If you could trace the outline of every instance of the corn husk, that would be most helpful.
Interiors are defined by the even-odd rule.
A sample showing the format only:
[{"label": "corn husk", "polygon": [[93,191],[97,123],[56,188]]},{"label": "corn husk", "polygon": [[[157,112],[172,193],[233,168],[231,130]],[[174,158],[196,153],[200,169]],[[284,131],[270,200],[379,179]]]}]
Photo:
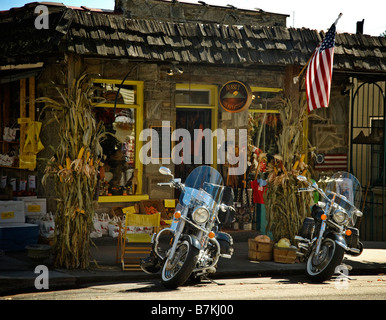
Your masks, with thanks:
[{"label": "corn husk", "polygon": [[311,194],[306,192],[298,193],[297,191],[301,183],[295,178],[300,174],[307,170],[308,166],[305,162],[305,155],[308,150],[304,150],[303,143],[303,123],[306,119],[308,115],[305,108],[297,107],[297,114],[293,114],[295,110],[289,100],[283,100],[280,110],[280,117],[282,124],[282,130],[277,138],[278,154],[276,154],[267,166],[268,178],[267,176],[268,188],[265,199],[267,219],[268,222],[267,229],[272,232],[273,237],[277,241],[282,238],[286,238],[292,241],[297,233],[305,217],[309,215],[309,209],[311,202]]},{"label": "corn husk", "polygon": [[88,268],[90,260],[90,231],[92,227],[92,220],[94,213],[94,196],[97,183],[98,161],[102,156],[102,148],[100,144],[106,134],[102,123],[97,123],[92,113],[91,106],[91,98],[92,86],[85,73],[78,80],[74,80],[69,88],[64,89],[56,88],[62,101],[56,101],[50,98],[44,97],[37,99],[37,103],[45,103],[42,112],[50,110],[53,117],[48,122],[53,121],[57,123],[57,132],[60,139],[59,144],[53,149],[55,153],[47,163],[42,181],[43,185],[51,176],[54,180],[57,199],[57,210],[55,216],[55,227],[53,254],[55,267],[70,269],[83,269]]}]

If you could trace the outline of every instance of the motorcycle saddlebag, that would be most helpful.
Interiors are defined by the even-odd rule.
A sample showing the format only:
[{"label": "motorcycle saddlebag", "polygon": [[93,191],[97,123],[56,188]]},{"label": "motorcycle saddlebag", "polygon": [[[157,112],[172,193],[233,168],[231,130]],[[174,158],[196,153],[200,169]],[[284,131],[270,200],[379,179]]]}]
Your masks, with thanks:
[{"label": "motorcycle saddlebag", "polygon": [[303,224],[299,232],[299,235],[304,238],[311,240],[313,237],[314,232],[315,228],[315,222],[313,218],[310,218],[308,217],[304,219]]}]

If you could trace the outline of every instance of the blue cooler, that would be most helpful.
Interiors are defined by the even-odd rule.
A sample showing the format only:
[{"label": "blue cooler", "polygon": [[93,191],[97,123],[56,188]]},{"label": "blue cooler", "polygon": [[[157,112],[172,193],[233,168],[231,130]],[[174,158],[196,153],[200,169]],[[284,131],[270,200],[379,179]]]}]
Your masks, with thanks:
[{"label": "blue cooler", "polygon": [[9,223],[5,224],[0,224],[0,249],[4,251],[21,251],[26,250],[25,246],[33,244],[37,244],[38,240],[39,230],[39,226],[35,224],[23,223]]}]

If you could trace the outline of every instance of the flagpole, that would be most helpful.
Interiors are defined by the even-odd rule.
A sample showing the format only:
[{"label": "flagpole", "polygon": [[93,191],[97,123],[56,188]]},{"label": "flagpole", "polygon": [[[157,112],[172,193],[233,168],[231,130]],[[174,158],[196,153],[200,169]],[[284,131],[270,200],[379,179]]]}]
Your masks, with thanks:
[{"label": "flagpole", "polygon": [[335,24],[336,27],[337,23],[342,16],[344,14],[340,13],[334,24]]},{"label": "flagpole", "polygon": [[299,78],[304,71],[306,67],[307,67],[315,53],[315,50],[304,66],[298,75],[293,78],[294,85],[295,84],[298,82]]},{"label": "flagpole", "polygon": [[[295,85],[298,82],[299,78],[306,68],[310,62],[315,53],[315,51],[314,51],[310,58],[308,60],[305,65],[296,77],[293,78],[293,81]],[[342,16],[344,14],[340,13],[338,16],[338,17],[334,23],[336,27],[336,25],[337,23]]]}]

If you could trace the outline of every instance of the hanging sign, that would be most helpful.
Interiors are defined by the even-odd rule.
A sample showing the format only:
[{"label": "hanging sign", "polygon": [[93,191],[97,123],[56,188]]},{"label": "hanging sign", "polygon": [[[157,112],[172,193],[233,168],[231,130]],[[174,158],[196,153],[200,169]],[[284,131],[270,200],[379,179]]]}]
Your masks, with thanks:
[{"label": "hanging sign", "polygon": [[248,85],[240,81],[233,80],[224,84],[219,93],[219,102],[222,107],[227,111],[233,113],[240,112],[246,110],[250,105],[252,101],[252,91]]}]

